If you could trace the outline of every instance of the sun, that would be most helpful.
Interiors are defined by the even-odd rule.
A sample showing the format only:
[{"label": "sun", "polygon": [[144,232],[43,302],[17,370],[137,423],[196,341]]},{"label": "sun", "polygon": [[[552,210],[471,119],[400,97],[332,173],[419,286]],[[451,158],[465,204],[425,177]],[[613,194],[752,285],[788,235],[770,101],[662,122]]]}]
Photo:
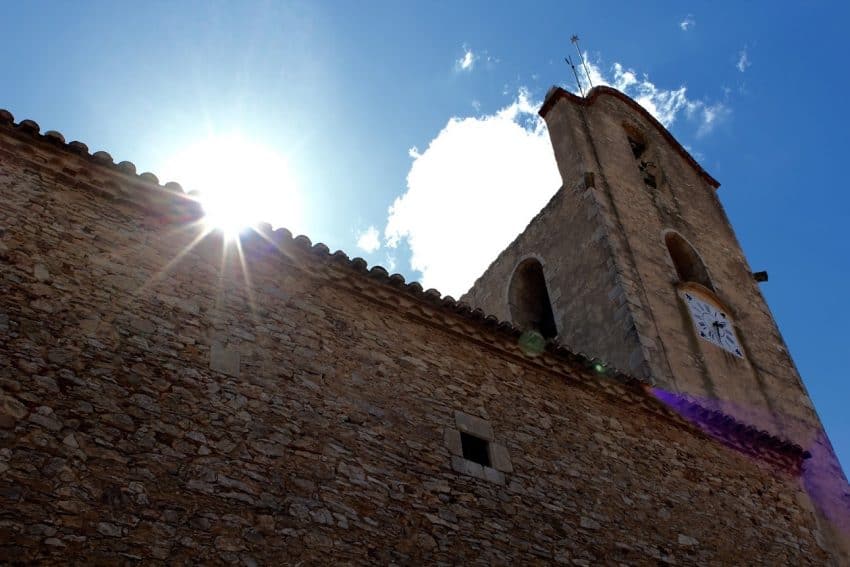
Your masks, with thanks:
[{"label": "sun", "polygon": [[262,222],[268,222],[275,226],[293,227],[301,224],[301,200],[296,183],[285,157],[267,145],[253,141],[237,133],[207,137],[176,153],[164,169],[188,191],[196,191],[205,213],[204,222],[209,230],[219,229],[232,238]]}]

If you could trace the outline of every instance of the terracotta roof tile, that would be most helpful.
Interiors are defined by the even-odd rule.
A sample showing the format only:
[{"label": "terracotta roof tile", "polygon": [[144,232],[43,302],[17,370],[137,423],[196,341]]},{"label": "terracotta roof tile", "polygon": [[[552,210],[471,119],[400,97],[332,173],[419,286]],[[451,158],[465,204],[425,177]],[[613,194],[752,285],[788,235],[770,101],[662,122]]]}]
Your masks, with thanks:
[{"label": "terracotta roof tile", "polygon": [[100,150],[92,154],[92,158],[99,163],[111,165],[114,163],[111,155],[108,152]]},{"label": "terracotta roof tile", "polygon": [[82,155],[88,155],[88,146],[80,141],[73,141],[67,144],[68,149],[74,153]]},{"label": "terracotta roof tile", "polygon": [[18,125],[18,127],[21,131],[32,134],[38,134],[40,130],[40,126],[34,121],[29,119],[26,119],[21,121]]},{"label": "terracotta roof tile", "polygon": [[65,140],[64,136],[60,133],[54,130],[50,130],[44,133],[44,137],[61,145],[65,145]]},{"label": "terracotta roof tile", "polygon": [[135,175],[137,171],[135,164],[129,161],[122,161],[116,165],[121,171],[127,174]]},{"label": "terracotta roof tile", "polygon": [[384,280],[390,276],[387,270],[381,266],[377,265],[372,267],[370,271],[370,275],[378,279]]},{"label": "terracotta roof tile", "polygon": [[159,185],[159,181],[156,175],[150,172],[146,172],[139,174],[139,178],[147,182],[155,185]]}]

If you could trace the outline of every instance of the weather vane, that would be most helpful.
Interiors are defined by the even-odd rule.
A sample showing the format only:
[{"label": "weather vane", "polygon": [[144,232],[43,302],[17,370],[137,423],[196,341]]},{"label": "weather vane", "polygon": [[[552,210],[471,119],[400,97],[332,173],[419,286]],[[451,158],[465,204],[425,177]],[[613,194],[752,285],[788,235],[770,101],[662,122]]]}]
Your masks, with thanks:
[{"label": "weather vane", "polygon": [[[579,56],[582,65],[586,74],[588,83],[592,90],[593,86],[590,73],[583,55],[580,49],[579,44],[579,36],[575,34],[571,36],[571,41],[575,46]],[[582,96],[584,96],[582,87],[575,70],[575,68],[571,60],[567,59],[569,64],[573,67],[573,71],[576,75],[576,79],[579,84],[580,91],[582,92]]]}]

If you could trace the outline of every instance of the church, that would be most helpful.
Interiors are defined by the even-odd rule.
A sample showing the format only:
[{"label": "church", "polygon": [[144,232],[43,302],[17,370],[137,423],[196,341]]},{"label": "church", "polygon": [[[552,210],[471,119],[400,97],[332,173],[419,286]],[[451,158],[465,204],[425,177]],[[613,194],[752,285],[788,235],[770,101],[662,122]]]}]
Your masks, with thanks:
[{"label": "church", "polygon": [[203,227],[200,205],[180,188],[82,143],[0,112],[0,563],[91,564],[292,564],[845,565],[850,563],[850,488],[759,287],[767,274],[752,272],[716,195],[719,184],[641,105],[614,89],[597,86],[583,98],[553,86],[542,107],[562,181],[549,202],[460,299],[455,299],[268,224],[233,240]]}]

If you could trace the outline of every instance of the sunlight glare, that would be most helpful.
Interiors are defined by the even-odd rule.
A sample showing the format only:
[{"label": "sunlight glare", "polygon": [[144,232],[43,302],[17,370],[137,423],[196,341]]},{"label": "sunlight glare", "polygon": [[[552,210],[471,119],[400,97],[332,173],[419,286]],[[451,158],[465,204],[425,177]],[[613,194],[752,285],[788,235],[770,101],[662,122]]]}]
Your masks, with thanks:
[{"label": "sunlight glare", "polygon": [[196,191],[205,212],[204,223],[211,229],[218,228],[231,238],[247,228],[253,227],[262,222],[270,222],[274,227],[283,226],[289,228],[300,225],[301,200],[286,159],[269,147],[249,140],[238,134],[210,136],[177,153],[164,170],[188,191]]}]

